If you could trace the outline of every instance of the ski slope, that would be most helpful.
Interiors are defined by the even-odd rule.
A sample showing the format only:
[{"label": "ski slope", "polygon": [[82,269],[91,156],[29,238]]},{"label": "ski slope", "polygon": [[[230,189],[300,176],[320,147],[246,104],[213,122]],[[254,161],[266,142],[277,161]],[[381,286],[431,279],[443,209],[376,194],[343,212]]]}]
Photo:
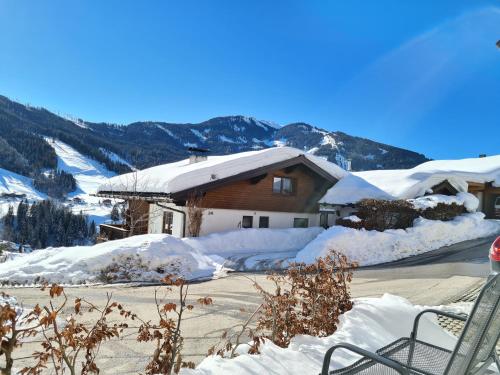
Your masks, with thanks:
[{"label": "ski slope", "polygon": [[115,173],[108,170],[105,166],[98,162],[83,155],[70,146],[58,140],[50,138],[46,138],[47,142],[54,148],[58,158],[58,169],[72,174],[77,182],[78,189],[70,195],[75,196],[93,194],[97,191],[97,187],[107,181],[107,179],[116,175]]},{"label": "ski slope", "polygon": [[46,195],[38,191],[34,188],[32,179],[4,169],[0,168],[0,217],[4,216],[7,212],[9,206],[17,207],[17,205],[21,199],[19,198],[13,198],[7,197],[4,195],[11,194],[24,195],[27,200],[38,200],[47,199]]}]

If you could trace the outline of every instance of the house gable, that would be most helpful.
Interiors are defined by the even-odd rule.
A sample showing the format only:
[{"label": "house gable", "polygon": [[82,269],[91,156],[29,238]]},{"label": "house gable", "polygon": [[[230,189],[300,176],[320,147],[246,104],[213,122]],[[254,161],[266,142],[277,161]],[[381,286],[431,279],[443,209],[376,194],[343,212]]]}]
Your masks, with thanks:
[{"label": "house gable", "polygon": [[440,183],[436,185],[431,188],[432,192],[432,194],[439,194],[446,195],[450,196],[455,195],[459,192],[458,191],[448,180],[445,180]]},{"label": "house gable", "polygon": [[[286,162],[252,171],[227,179],[176,194],[172,196],[177,203],[182,205],[192,194],[203,195],[202,205],[207,208],[254,210],[292,212],[318,212],[318,201],[324,194],[337,180],[328,175],[317,170],[297,157]],[[273,182],[275,177],[281,177],[291,179],[293,186],[293,191],[290,195],[273,192]]]}]

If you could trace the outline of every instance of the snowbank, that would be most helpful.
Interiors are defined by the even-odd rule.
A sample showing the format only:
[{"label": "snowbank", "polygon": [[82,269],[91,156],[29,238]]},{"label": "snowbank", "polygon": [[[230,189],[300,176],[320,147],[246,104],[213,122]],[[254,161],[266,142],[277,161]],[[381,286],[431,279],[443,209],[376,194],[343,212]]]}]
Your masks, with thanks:
[{"label": "snowbank", "polygon": [[463,205],[468,212],[475,212],[479,206],[479,200],[472,194],[465,192],[459,192],[457,195],[453,196],[442,195],[438,194],[425,196],[413,199],[408,199],[415,209],[420,210],[424,210],[428,208],[432,208],[436,207],[439,203],[443,203],[449,205],[454,203],[458,205]]},{"label": "snowbank", "polygon": [[158,281],[164,273],[173,272],[178,272],[188,279],[201,278],[211,278],[219,266],[206,256],[186,244],[176,237],[161,235],[142,235],[90,246],[63,247],[38,250],[24,256],[0,264],[0,280],[12,283],[30,284],[46,280],[53,282],[68,284],[77,284],[87,282],[97,282],[102,270],[108,270],[110,278],[115,275],[122,279],[125,272],[129,276],[125,279],[132,281]]},{"label": "snowbank", "polygon": [[[347,342],[361,347],[368,350],[374,351],[402,337],[408,337],[411,331],[414,318],[423,307],[413,305],[403,298],[386,294],[380,298],[370,298],[356,299],[353,309],[340,317],[339,329],[331,336],[322,338],[307,336],[299,336],[294,338],[289,347],[285,349],[278,347],[270,342],[266,342],[261,349],[261,354],[257,355],[242,354],[234,359],[227,359],[219,357],[207,357],[193,370],[183,369],[180,374],[187,375],[236,374],[255,375],[267,374],[274,375],[295,374],[299,375],[320,373],[323,357],[328,348],[340,342]],[[449,349],[453,348],[456,342],[456,338],[441,328],[433,316],[424,314],[419,329],[419,338]],[[353,354],[345,351],[338,351],[334,356],[331,363],[331,369],[336,369],[349,365],[359,358]]]},{"label": "snowbank", "polygon": [[310,228],[267,229],[248,229],[215,233],[209,235],[196,238],[186,238],[184,242],[197,250],[206,254],[229,255],[248,253],[277,252],[300,250],[325,230],[320,227],[312,227]]},{"label": "snowbank", "polygon": [[362,266],[377,264],[391,261],[423,253],[446,246],[463,241],[493,235],[500,232],[500,222],[484,220],[484,213],[471,213],[457,217],[453,220],[447,222],[420,218],[416,220],[414,226],[405,230],[387,230],[383,232],[376,231],[360,230],[339,226],[334,226],[323,232],[300,251],[295,259],[300,262],[312,263],[317,257],[325,256],[332,249],[342,252],[352,261],[358,262]]},{"label": "snowbank", "polygon": [[323,228],[293,228],[291,229],[246,229],[212,234],[204,237],[180,239],[166,234],[153,234],[137,236],[90,246],[65,247],[44,249],[12,259],[0,264],[0,281],[25,284],[38,283],[43,280],[67,284],[74,284],[103,281],[103,270],[107,275],[105,280],[120,281],[157,281],[167,272],[181,273],[186,279],[212,278],[219,275],[227,259],[234,256],[252,256],[263,253],[271,257],[273,253],[292,251],[292,257],[309,242],[322,232]]}]

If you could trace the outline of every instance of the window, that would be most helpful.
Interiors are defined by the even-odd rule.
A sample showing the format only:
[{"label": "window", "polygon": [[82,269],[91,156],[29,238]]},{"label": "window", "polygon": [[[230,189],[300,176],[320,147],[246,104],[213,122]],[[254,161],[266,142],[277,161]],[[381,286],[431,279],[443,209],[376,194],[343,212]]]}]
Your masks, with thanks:
[{"label": "window", "polygon": [[307,228],[308,226],[308,218],[294,218],[294,222],[293,224],[294,228]]},{"label": "window", "polygon": [[269,217],[267,216],[260,216],[259,219],[259,228],[269,228]]},{"label": "window", "polygon": [[327,227],[328,229],[328,216],[329,214],[325,212],[321,212],[323,213],[320,213],[320,226],[326,229]]},{"label": "window", "polygon": [[168,234],[172,234],[173,214],[173,212],[169,211],[164,211],[163,214],[163,228],[162,232]]},{"label": "window", "polygon": [[252,228],[253,226],[253,216],[243,216],[242,223],[242,225],[241,223],[242,228]]},{"label": "window", "polygon": [[290,195],[294,193],[294,184],[292,179],[291,178],[283,177],[274,177],[273,180],[273,193],[286,195]]}]

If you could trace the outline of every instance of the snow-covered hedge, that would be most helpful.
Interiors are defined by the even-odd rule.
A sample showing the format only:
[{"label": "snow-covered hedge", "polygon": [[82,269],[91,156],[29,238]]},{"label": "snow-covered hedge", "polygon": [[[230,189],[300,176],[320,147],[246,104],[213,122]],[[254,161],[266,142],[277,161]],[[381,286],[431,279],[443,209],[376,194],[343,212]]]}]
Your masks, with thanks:
[{"label": "snow-covered hedge", "polygon": [[323,232],[300,251],[295,259],[300,262],[312,263],[317,257],[325,256],[331,249],[339,251],[346,255],[350,261],[354,261],[362,265],[370,265],[388,262],[436,249],[463,241],[496,234],[500,232],[500,222],[484,220],[484,213],[468,213],[449,221],[430,220],[422,218],[417,218],[412,228],[381,231],[360,229],[360,230],[339,226],[334,226]]},{"label": "snow-covered hedge", "polygon": [[348,218],[338,220],[337,224],[347,227],[357,229],[363,228],[369,230],[375,230],[384,231],[388,229],[405,229],[413,226],[415,220],[419,217],[432,220],[441,220],[445,221],[450,220],[466,212],[476,212],[479,203],[478,199],[470,193],[459,193],[455,196],[437,195],[424,196],[415,199],[401,200],[387,200],[369,199],[361,200],[357,205],[357,216],[362,219],[358,221],[348,220]]}]

